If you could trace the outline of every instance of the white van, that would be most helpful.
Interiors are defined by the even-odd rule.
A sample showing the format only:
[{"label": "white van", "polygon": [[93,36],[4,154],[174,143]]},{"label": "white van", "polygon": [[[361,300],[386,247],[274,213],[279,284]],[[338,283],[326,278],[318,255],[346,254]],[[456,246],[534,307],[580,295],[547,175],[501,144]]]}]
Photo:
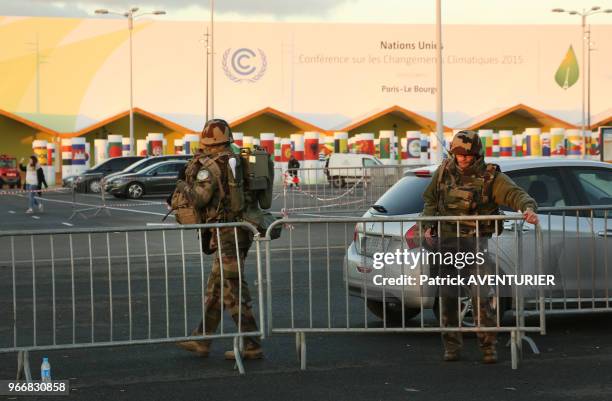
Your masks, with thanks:
[{"label": "white van", "polygon": [[325,163],[325,173],[330,184],[337,188],[343,187],[348,183],[350,184],[359,182],[361,180],[367,180],[371,175],[368,167],[379,166],[384,165],[379,159],[371,155],[365,154],[341,153],[332,153]]}]

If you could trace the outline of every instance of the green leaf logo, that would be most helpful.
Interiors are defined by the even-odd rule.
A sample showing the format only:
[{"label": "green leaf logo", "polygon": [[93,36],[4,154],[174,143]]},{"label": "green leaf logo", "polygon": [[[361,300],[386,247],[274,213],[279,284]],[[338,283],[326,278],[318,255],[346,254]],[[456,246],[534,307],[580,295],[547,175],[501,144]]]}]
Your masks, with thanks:
[{"label": "green leaf logo", "polygon": [[572,46],[570,46],[555,75],[555,80],[558,85],[563,89],[567,89],[572,86],[578,81],[579,75],[579,68],[577,60]]}]

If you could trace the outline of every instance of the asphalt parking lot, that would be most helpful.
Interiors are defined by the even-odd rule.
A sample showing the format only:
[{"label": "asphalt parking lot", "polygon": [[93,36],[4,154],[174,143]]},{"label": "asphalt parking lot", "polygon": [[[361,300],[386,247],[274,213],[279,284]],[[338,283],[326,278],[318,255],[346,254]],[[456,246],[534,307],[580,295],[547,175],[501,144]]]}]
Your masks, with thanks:
[{"label": "asphalt parking lot", "polygon": [[[208,359],[198,358],[170,344],[32,352],[30,360],[35,377],[43,355],[49,357],[54,378],[70,379],[72,399],[87,400],[265,399],[270,400],[350,399],[357,400],[611,400],[612,395],[612,314],[576,314],[549,316],[547,335],[532,335],[541,353],[537,356],[524,346],[524,358],[518,370],[511,370],[507,334],[501,335],[498,347],[501,361],[496,365],[482,365],[474,336],[466,336],[463,360],[453,363],[441,362],[442,348],[439,334],[307,334],[308,370],[301,371],[296,357],[294,336],[275,335],[264,340],[265,359],[245,362],[246,376],[240,377],[232,362],[223,360],[223,352],[231,347],[229,340],[217,340]],[[311,252],[306,251],[307,240],[295,249],[287,249],[287,229],[281,239],[273,243],[272,256],[274,320],[289,326],[292,310],[298,323],[308,324],[308,306],[312,305],[315,326],[327,324],[327,319],[338,325],[348,317],[343,313],[346,299],[340,270],[326,271],[326,267],[340,265],[344,254],[343,244],[352,234],[344,229],[313,225],[309,233]],[[26,201],[25,197],[7,196],[0,198],[0,212],[3,230],[71,229],[137,226],[150,227],[173,223],[172,217],[161,223],[166,211],[161,198],[146,198],[140,201],[107,200],[108,215],[103,209],[98,216],[92,216],[96,209],[71,216],[75,210],[91,208],[101,204],[98,195],[80,194],[74,209],[69,194],[47,194],[44,212],[25,216]],[[187,257],[185,277],[178,257],[170,256],[168,274],[169,291],[180,300],[164,309],[164,273],[161,259],[151,261],[157,270],[152,273],[153,330],[163,329],[166,316],[170,315],[173,330],[182,331],[186,318],[189,330],[198,322],[198,291],[200,287],[199,256]],[[86,341],[90,333],[89,320],[88,276],[78,273],[81,266],[88,266],[86,258],[76,260],[75,278],[79,324],[75,333],[78,341]],[[125,263],[121,258],[123,247],[121,234],[115,234],[110,241],[113,252],[113,289],[118,297],[127,294]],[[0,322],[11,316],[9,297],[11,278],[8,247],[4,245],[0,253],[0,278],[2,293],[0,297]],[[114,339],[128,335],[126,300],[116,304]],[[349,298],[348,315],[352,328],[363,323],[363,301]],[[16,354],[0,354],[0,379],[14,378]],[[256,306],[258,298],[255,258],[252,250],[247,263],[247,278]],[[67,263],[56,265],[58,277],[57,294],[71,291]],[[93,274],[100,279],[95,294],[104,294],[108,289],[104,281],[106,264],[103,258],[100,266],[93,265]],[[101,319],[94,335],[106,338],[104,300],[100,298],[94,309]],[[70,296],[58,297],[58,314],[68,322],[71,317]],[[28,275],[17,282],[17,294],[25,299],[31,298]],[[144,278],[142,260],[134,259],[131,265],[132,280]],[[25,259],[31,250],[31,242],[16,241],[16,253]],[[94,237],[94,254],[103,257],[106,250],[104,238]],[[13,329],[4,323],[0,329],[0,342],[12,341]],[[55,243],[58,258],[69,256],[66,240]],[[189,298],[187,310],[181,309],[183,277],[187,279],[186,294]],[[382,327],[381,321],[372,314],[366,314],[367,327]],[[72,333],[68,328],[60,332],[59,341],[70,341]],[[37,312],[42,326],[50,309],[41,307]],[[325,300],[328,293],[334,306],[328,316]],[[139,320],[134,309],[134,324],[141,329],[147,323]],[[229,333],[234,327],[227,314],[224,327]],[[35,252],[45,254],[47,245],[37,243]],[[49,261],[40,260],[41,281]],[[134,233],[133,252],[137,253],[139,240]],[[194,241],[187,241],[187,251],[194,253]],[[49,297],[48,289],[41,288],[39,298]],[[151,244],[159,249],[160,239],[152,236]],[[425,321],[434,322],[433,314],[426,310]],[[177,243],[169,241],[169,253],[177,249]],[[131,294],[137,302],[139,286],[135,286]],[[28,326],[25,322],[21,335],[28,336]],[[279,211],[282,206],[278,198],[273,209]],[[31,269],[31,264],[18,264],[18,268]],[[210,269],[210,260],[207,256],[204,269]],[[309,299],[308,280],[314,291]],[[84,238],[74,237],[77,245]],[[333,238],[331,246],[326,239]]]}]

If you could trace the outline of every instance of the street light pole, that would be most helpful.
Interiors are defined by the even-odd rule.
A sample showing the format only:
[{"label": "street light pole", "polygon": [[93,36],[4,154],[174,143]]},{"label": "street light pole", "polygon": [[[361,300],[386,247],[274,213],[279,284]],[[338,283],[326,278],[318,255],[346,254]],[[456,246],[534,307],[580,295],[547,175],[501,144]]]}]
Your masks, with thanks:
[{"label": "street light pole", "polygon": [[443,88],[442,81],[442,65],[443,61],[442,56],[442,34],[441,11],[441,0],[436,0],[436,51],[437,55],[436,74],[436,140],[438,143],[434,157],[433,163],[440,162],[442,159],[444,142],[443,139],[444,135],[443,122],[443,101],[442,92]]},{"label": "street light pole", "polygon": [[583,70],[582,89],[582,105],[581,128],[581,132],[582,140],[584,148],[583,158],[586,158],[586,145],[585,124],[585,106],[586,90],[587,82],[588,78],[586,72],[585,47],[584,43],[585,37],[586,16],[583,8],[583,12],[581,16],[582,36],[582,66]]},{"label": "street light pole", "polygon": [[127,18],[129,37],[129,86],[130,96],[129,119],[130,150],[130,155],[135,155],[135,141],[134,128],[133,107],[134,109],[133,100],[133,31],[134,19],[146,15],[164,15],[167,13],[162,10],[158,10],[151,12],[147,12],[139,14],[135,14],[140,9],[137,7],[133,7],[122,13],[106,10],[108,9],[101,9],[95,10],[95,14],[99,14],[104,15],[109,14],[118,15]]},{"label": "street light pole", "polygon": [[129,74],[130,96],[129,119],[130,148],[130,155],[135,155],[135,141],[134,132],[133,109],[133,22],[134,18],[133,13],[133,9],[130,9],[127,14],[128,21],[129,39]]},{"label": "street light pole", "polygon": [[571,15],[580,15],[581,19],[582,37],[582,67],[584,75],[582,79],[582,101],[581,124],[581,134],[585,148],[583,158],[587,158],[586,140],[585,133],[586,127],[590,127],[591,116],[590,107],[590,70],[591,72],[590,59],[591,46],[590,39],[590,27],[587,27],[587,17],[600,13],[612,13],[612,9],[601,10],[600,6],[594,6],[589,9],[584,9],[580,12],[574,10],[568,11],[561,8],[555,8],[551,12],[562,13],[566,12]]},{"label": "street light pole", "polygon": [[210,61],[211,59],[210,68],[210,75],[211,79],[210,86],[210,92],[211,100],[210,98],[211,112],[211,118],[215,119],[214,108],[214,67],[215,69],[214,60],[214,0],[210,0],[210,20],[211,28],[210,26],[211,31],[210,38]]}]

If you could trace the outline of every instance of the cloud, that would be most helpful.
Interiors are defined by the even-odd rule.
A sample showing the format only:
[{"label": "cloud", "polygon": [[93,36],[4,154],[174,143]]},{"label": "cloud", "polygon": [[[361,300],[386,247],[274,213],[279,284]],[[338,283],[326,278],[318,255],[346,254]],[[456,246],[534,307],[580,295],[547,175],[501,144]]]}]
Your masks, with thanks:
[{"label": "cloud", "polygon": [[59,17],[84,17],[89,16],[87,12],[81,9],[75,4],[69,4],[68,2],[64,2],[64,4],[56,3],[51,3],[43,1],[29,0],[3,0],[0,4],[0,15],[7,16],[36,16]]},{"label": "cloud", "polygon": [[[279,18],[290,16],[316,16],[323,17],[327,16],[337,7],[356,2],[358,0],[223,0],[215,2],[215,11],[221,13],[228,13],[242,15],[268,15]],[[87,16],[91,17],[91,10],[97,8],[107,8],[115,10],[126,10],[135,3],[131,0],[60,0],[51,2],[47,0],[2,0],[0,7],[0,15],[43,16],[83,17]],[[210,1],[183,0],[161,1],[144,0],[138,3],[141,9],[163,9],[168,11],[185,9],[189,8],[208,9]]]}]

